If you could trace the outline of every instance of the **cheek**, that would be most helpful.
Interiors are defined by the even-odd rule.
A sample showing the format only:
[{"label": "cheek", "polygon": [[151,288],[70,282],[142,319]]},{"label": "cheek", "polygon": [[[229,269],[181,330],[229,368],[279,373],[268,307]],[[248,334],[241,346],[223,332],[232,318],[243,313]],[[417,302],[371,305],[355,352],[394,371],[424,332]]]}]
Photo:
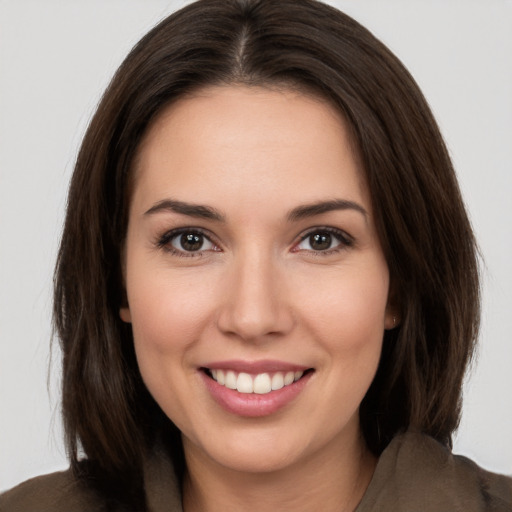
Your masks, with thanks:
[{"label": "cheek", "polygon": [[361,270],[349,268],[336,272],[315,283],[306,283],[306,287],[310,289],[308,293],[297,291],[304,299],[303,310],[307,316],[309,325],[321,333],[325,343],[332,343],[333,347],[356,351],[364,349],[366,345],[380,345],[384,333],[389,281],[386,266],[378,266],[374,269]]},{"label": "cheek", "polygon": [[[205,324],[212,315],[212,304],[217,303],[212,295],[214,288],[209,281],[192,276],[188,276],[163,268],[152,268],[150,272],[138,272],[128,276],[127,288],[135,348],[140,369],[145,381],[149,385],[148,379],[153,380],[171,372],[175,365],[187,366],[187,358],[194,346],[199,340]],[[132,268],[141,269],[134,264]]]},{"label": "cheek", "polygon": [[150,272],[139,272],[128,276],[127,288],[136,357],[142,377],[149,391],[168,416],[179,422],[181,411],[188,408],[185,390],[190,387],[187,378],[195,371],[195,367],[191,362],[191,355],[200,339],[205,320],[209,316],[212,299],[208,292],[209,287],[199,284],[195,287],[190,279],[183,279],[166,269],[154,269]]}]

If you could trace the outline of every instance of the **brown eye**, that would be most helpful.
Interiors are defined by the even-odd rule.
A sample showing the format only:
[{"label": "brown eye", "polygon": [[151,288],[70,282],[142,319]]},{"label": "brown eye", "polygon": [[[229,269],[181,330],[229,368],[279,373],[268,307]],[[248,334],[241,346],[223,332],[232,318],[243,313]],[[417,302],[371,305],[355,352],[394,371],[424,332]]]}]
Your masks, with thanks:
[{"label": "brown eye", "polygon": [[328,233],[317,233],[309,236],[309,244],[312,250],[318,251],[322,251],[331,248],[332,240],[332,236]]},{"label": "brown eye", "polygon": [[196,234],[182,234],[180,238],[180,243],[182,248],[187,251],[195,251],[200,250],[203,244],[203,236]]},{"label": "brown eye", "polygon": [[303,236],[299,244],[293,250],[315,252],[319,253],[324,252],[329,253],[332,251],[338,251],[353,245],[353,238],[343,231],[331,228],[319,229],[315,231],[311,231]]},{"label": "brown eye", "polygon": [[211,250],[215,247],[213,244],[206,236],[199,232],[188,231],[177,234],[171,238],[170,245],[176,250],[180,252],[197,252]]}]

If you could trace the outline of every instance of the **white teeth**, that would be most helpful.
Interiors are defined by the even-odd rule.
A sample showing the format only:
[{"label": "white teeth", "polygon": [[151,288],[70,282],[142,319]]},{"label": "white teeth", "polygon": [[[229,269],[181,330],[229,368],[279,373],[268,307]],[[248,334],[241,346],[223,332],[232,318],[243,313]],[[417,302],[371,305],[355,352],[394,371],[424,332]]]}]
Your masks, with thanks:
[{"label": "white teeth", "polygon": [[282,373],[279,372],[273,375],[271,382],[271,386],[272,390],[276,390],[280,389],[285,386],[284,385],[284,378]]},{"label": "white teeth", "polygon": [[250,375],[242,372],[238,375],[236,388],[239,392],[244,393],[253,393],[254,390],[253,385],[253,381]]},{"label": "white teeth", "polygon": [[287,372],[284,377],[284,384],[285,386],[289,385],[294,382],[294,379],[295,375],[293,371],[289,371],[291,372]]},{"label": "white teeth", "polygon": [[303,371],[276,372],[271,376],[267,373],[258,374],[253,376],[247,373],[242,372],[237,375],[234,371],[228,370],[212,369],[210,372],[214,380],[230,389],[236,390],[241,393],[248,394],[252,393],[261,394],[266,394],[274,390],[278,390],[295,382],[303,376]]},{"label": "white teeth", "polygon": [[225,386],[229,388],[230,389],[236,389],[237,385],[237,378],[234,372],[232,371],[228,371],[225,376]]},{"label": "white teeth", "polygon": [[255,377],[254,382],[254,393],[260,394],[264,394],[269,393],[272,389],[270,376],[266,373],[262,373],[264,374],[259,374]]}]

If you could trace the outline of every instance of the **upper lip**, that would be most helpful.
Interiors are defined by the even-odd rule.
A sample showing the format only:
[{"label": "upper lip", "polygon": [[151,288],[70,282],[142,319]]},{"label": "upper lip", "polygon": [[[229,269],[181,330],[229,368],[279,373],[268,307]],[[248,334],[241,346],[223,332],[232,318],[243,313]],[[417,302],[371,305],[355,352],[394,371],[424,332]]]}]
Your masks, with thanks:
[{"label": "upper lip", "polygon": [[236,372],[242,372],[252,374],[256,374],[272,372],[305,371],[311,367],[306,366],[283,361],[273,360],[243,361],[245,360],[226,360],[222,361],[217,361],[204,364],[201,368],[224,370],[232,370]]}]

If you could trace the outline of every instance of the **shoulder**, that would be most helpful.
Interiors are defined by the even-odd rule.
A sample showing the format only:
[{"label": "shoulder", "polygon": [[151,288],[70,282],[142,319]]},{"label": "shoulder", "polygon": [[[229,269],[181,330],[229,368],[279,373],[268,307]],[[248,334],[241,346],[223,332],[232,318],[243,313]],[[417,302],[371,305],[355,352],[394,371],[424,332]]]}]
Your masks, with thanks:
[{"label": "shoulder", "polygon": [[398,511],[421,510],[426,512],[444,510],[467,512],[512,512],[512,478],[486,471],[466,457],[455,455],[447,448],[431,437],[419,433],[409,432],[396,437],[382,454],[367,493],[358,511],[371,510],[367,505],[379,503],[389,503],[390,509]]},{"label": "shoulder", "polygon": [[455,455],[447,448],[431,437],[417,433],[408,433],[399,437],[397,454],[404,470],[408,467],[418,468],[417,475],[424,482],[435,483],[438,490],[447,496],[453,496],[457,502],[466,505],[465,510],[468,512],[472,510],[499,511],[512,511],[512,478],[487,471],[468,458],[460,455]]},{"label": "shoulder", "polygon": [[82,512],[88,512],[92,510],[100,512],[105,508],[93,491],[87,488],[75,479],[72,472],[68,471],[58,472],[34,478],[22,483],[10,490],[0,495],[0,512],[7,512]]}]

